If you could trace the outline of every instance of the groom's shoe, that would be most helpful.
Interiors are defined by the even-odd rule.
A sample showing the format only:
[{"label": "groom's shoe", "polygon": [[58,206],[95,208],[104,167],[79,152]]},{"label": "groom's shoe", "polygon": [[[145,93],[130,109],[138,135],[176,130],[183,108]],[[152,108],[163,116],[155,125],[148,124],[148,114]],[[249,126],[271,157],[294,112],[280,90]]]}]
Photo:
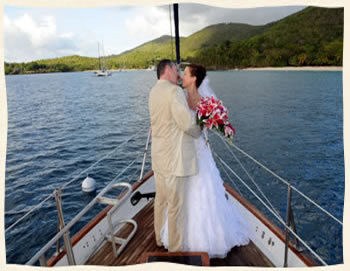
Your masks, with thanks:
[{"label": "groom's shoe", "polygon": [[160,243],[156,242],[156,246],[157,248],[161,248],[165,246],[164,245]]}]

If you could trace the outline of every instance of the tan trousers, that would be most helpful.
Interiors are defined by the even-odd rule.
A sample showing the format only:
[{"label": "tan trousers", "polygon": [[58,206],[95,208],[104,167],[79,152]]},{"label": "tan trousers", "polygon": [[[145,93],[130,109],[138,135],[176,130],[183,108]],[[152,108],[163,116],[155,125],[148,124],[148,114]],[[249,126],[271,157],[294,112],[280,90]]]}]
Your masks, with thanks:
[{"label": "tan trousers", "polygon": [[187,177],[168,176],[158,172],[154,172],[156,190],[156,194],[154,204],[154,226],[157,246],[161,246],[162,244],[160,236],[160,231],[165,221],[165,214],[167,208],[168,210],[168,243],[169,241],[168,250],[169,252],[178,251],[182,251],[183,249],[184,213],[183,215],[184,187],[184,182]]}]

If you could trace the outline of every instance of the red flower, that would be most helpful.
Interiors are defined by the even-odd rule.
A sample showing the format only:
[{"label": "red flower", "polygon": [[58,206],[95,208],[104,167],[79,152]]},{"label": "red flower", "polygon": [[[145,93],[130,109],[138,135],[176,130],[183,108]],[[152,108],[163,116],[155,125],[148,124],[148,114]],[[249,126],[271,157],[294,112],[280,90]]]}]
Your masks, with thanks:
[{"label": "red flower", "polygon": [[225,136],[231,139],[235,133],[235,130],[232,126],[228,120],[228,112],[220,100],[216,100],[213,96],[211,97],[203,97],[200,102],[197,106],[197,123],[204,126],[205,128],[210,129],[214,127],[219,131],[223,132]]},{"label": "red flower", "polygon": [[226,126],[225,127],[225,135],[226,137],[226,132],[229,136],[233,136],[235,134],[235,130],[230,123]]},{"label": "red flower", "polygon": [[205,125],[206,128],[212,129],[213,125],[214,126],[217,128],[218,128],[218,124],[215,119],[211,118],[203,120],[204,123],[208,125]]},{"label": "red flower", "polygon": [[198,117],[200,118],[204,115],[205,117],[207,113],[207,109],[204,105],[202,108],[198,110]]}]

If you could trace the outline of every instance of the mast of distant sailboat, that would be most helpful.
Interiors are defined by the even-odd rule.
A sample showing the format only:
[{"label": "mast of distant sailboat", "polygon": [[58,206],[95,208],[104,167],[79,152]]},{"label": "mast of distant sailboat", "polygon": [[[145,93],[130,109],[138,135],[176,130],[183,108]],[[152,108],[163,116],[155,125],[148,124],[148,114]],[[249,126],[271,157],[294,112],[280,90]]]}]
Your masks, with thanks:
[{"label": "mast of distant sailboat", "polygon": [[107,71],[106,69],[106,65],[104,49],[103,43],[102,42],[103,59],[102,68],[101,65],[101,59],[99,47],[99,42],[98,44],[98,49],[99,65],[99,70],[96,72],[94,73],[98,76],[107,76],[111,75],[111,72]]}]

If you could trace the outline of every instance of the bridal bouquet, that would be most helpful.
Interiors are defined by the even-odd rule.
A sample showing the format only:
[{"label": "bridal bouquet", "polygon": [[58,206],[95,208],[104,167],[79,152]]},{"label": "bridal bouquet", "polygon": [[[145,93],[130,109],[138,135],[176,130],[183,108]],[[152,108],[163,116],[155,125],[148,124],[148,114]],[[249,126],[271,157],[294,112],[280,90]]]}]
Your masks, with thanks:
[{"label": "bridal bouquet", "polygon": [[222,101],[211,96],[211,98],[207,97],[202,97],[201,101],[198,103],[196,112],[197,114],[197,124],[204,128],[211,129],[215,127],[217,131],[221,132],[225,137],[229,139],[230,142],[232,142],[232,138],[235,133],[235,130],[230,123],[228,119],[227,109],[223,105]]}]

